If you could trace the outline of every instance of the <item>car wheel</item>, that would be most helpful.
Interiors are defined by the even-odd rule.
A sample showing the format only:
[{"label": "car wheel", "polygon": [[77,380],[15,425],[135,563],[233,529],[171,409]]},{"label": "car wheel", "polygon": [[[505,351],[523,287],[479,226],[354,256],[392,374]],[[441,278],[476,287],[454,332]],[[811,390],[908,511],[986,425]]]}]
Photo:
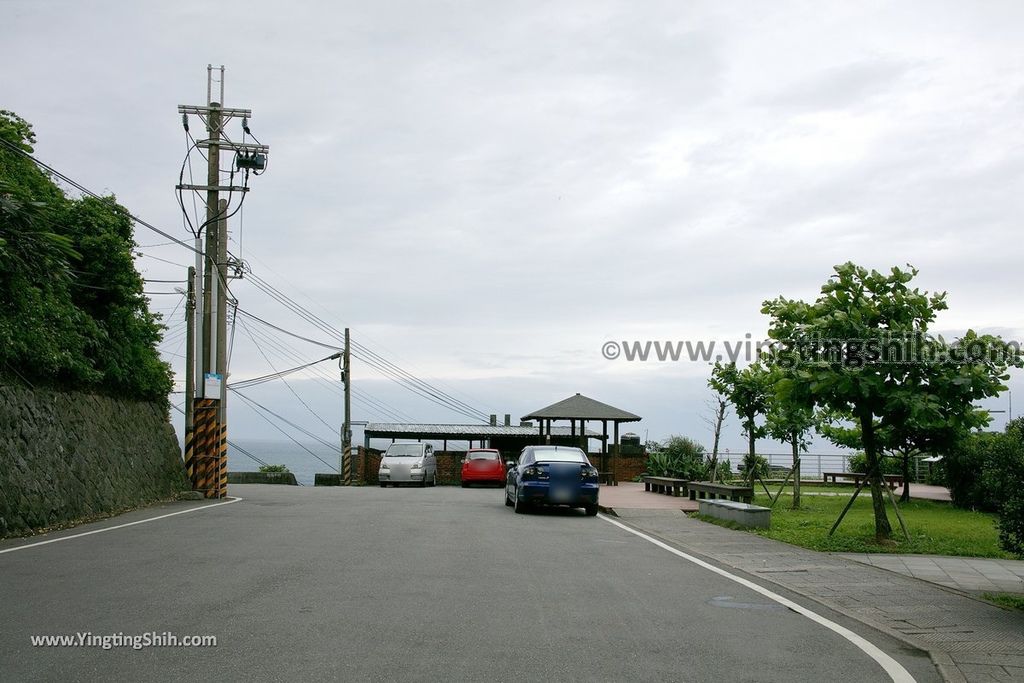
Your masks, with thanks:
[{"label": "car wheel", "polygon": [[506,487],[504,491],[504,500],[505,506],[511,507],[513,505],[512,501],[509,496],[507,486]]},{"label": "car wheel", "polygon": [[585,512],[587,516],[596,516],[599,510],[598,505],[589,505],[585,506]]},{"label": "car wheel", "polygon": [[436,469],[431,480],[430,486],[435,487],[437,484],[437,474]]},{"label": "car wheel", "polygon": [[382,488],[386,488],[387,484],[384,482],[380,482],[379,485]]},{"label": "car wheel", "polygon": [[519,495],[518,486],[516,490],[515,500],[513,505],[514,511],[518,514],[522,514],[526,513],[528,509],[528,505],[525,500],[522,500]]},{"label": "car wheel", "polygon": [[462,481],[461,483],[461,487],[463,488],[467,488],[469,487],[469,483],[465,481]]}]

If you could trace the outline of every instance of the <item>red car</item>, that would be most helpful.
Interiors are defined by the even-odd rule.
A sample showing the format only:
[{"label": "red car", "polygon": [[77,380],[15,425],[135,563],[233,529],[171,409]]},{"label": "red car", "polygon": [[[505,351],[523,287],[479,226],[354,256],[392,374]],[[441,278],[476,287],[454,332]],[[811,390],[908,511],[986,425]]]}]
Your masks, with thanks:
[{"label": "red car", "polygon": [[502,460],[500,452],[496,449],[471,449],[467,452],[462,465],[461,478],[462,487],[466,488],[472,483],[487,483],[499,485],[504,485],[506,478],[505,464]]}]

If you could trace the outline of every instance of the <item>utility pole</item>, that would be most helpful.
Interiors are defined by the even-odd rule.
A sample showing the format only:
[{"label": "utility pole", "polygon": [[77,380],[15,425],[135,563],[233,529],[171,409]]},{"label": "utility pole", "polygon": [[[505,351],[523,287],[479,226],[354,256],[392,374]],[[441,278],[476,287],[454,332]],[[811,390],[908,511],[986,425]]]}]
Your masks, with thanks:
[{"label": "utility pole", "polygon": [[346,327],[344,331],[343,369],[344,387],[344,422],[342,431],[343,477],[343,484],[348,485],[352,484],[353,460],[351,448],[352,433],[351,428],[351,377],[350,330]]},{"label": "utility pole", "polygon": [[[241,118],[244,134],[249,135],[248,120],[253,114],[247,109],[224,108],[224,66],[217,67],[219,80],[214,78],[214,66],[208,65],[206,106],[179,105],[178,109],[187,133],[189,115],[197,116],[205,125],[208,138],[194,142],[194,146],[207,151],[208,171],[206,185],[178,184],[178,191],[205,192],[206,220],[194,229],[197,256],[195,272],[200,295],[196,297],[200,327],[198,335],[199,354],[188,363],[200,381],[193,403],[191,452],[186,456],[194,490],[202,491],[207,499],[227,496],[227,422],[226,399],[227,359],[227,215],[228,201],[220,197],[221,193],[247,193],[250,169],[258,174],[265,168],[269,146],[253,143],[235,142],[224,134],[225,124],[235,118]],[[243,186],[221,185],[221,149],[234,152],[231,168],[246,174]],[[214,100],[213,87],[215,82],[219,84],[219,96]],[[190,342],[196,338],[190,332]]]},{"label": "utility pole", "polygon": [[185,380],[185,456],[186,466],[188,477],[192,480],[195,466],[194,453],[194,410],[195,388],[195,333],[194,329],[196,304],[195,287],[196,269],[192,265],[188,268],[185,312],[186,320],[186,357]]}]

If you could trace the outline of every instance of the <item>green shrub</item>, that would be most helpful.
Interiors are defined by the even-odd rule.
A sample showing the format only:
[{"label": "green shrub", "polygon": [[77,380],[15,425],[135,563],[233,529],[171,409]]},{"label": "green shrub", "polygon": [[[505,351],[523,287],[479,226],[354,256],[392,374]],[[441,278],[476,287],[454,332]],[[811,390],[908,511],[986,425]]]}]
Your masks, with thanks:
[{"label": "green shrub", "polygon": [[1020,556],[1024,556],[1024,437],[1019,430],[1010,427],[1005,434],[994,435],[985,441],[987,448],[985,454],[981,479],[981,484],[994,504],[999,517],[1000,541],[1003,548]]},{"label": "green shrub", "polygon": [[716,467],[717,475],[715,480],[719,482],[728,481],[732,478],[732,468],[729,460],[725,459],[726,460],[719,460]]},{"label": "green shrub", "polygon": [[986,456],[992,446],[993,441],[1003,437],[998,434],[972,434],[954,447],[943,458],[944,469],[946,476],[946,484],[949,489],[953,504],[961,508],[994,511],[997,506],[982,481],[982,474],[985,466]]},{"label": "green shrub", "polygon": [[765,457],[754,454],[752,457],[749,453],[744,456],[743,460],[738,467],[738,472],[745,479],[749,479],[749,473],[752,465],[755,477],[767,478],[770,471],[770,467],[768,461]]},{"label": "green shrub", "polygon": [[937,462],[931,463],[926,476],[926,484],[936,486],[947,486],[948,479],[944,459]]},{"label": "green shrub", "polygon": [[[901,461],[897,458],[889,456],[883,456],[881,459],[881,470],[883,474],[902,474],[902,466]],[[866,473],[868,468],[867,465],[867,456],[863,453],[858,453],[851,457],[848,464],[848,472],[859,473]]]},{"label": "green shrub", "polygon": [[703,446],[688,438],[679,436],[672,436],[663,444],[657,444],[657,450],[653,450],[648,454],[647,471],[654,476],[664,476],[689,480],[703,480],[707,478],[709,473],[709,465],[706,461]]},{"label": "green shrub", "polygon": [[288,468],[282,464],[267,464],[259,467],[259,472],[264,473],[284,473],[289,472]]}]

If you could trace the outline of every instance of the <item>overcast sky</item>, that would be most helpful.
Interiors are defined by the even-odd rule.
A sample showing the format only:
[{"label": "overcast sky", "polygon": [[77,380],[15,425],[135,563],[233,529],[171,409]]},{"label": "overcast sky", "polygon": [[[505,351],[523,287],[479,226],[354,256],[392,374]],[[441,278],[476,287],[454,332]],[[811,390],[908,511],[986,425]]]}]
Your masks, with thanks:
[{"label": "overcast sky", "polygon": [[[97,191],[114,193],[131,211],[183,239],[188,236],[173,192],[187,145],[176,105],[205,103],[207,63],[227,66],[225,106],[252,108],[251,130],[272,149],[268,173],[253,179],[243,215],[232,220],[232,248],[263,279],[366,346],[484,411],[520,416],[578,392],[645,416],[636,431],[653,439],[683,433],[711,444],[704,422],[708,364],[607,361],[600,352],[607,340],[738,340],[765,336],[761,301],[781,295],[812,300],[834,265],[848,260],[878,269],[914,264],[921,288],[949,292],[949,306],[934,329],[955,334],[969,327],[1024,339],[1020,227],[1024,198],[1024,3],[1007,2],[329,2],[93,2],[0,0],[0,107],[15,111],[36,126],[38,157]],[[277,335],[251,322],[235,331],[231,379],[259,376],[329,354],[327,350]],[[468,421],[396,386],[357,362],[355,420]],[[250,394],[325,439],[334,439],[341,399],[319,379],[291,383],[323,423],[278,383]],[[149,279],[182,279],[190,252],[140,227],[140,271]],[[232,283],[240,307],[301,335],[332,342],[244,279]],[[154,308],[172,316],[165,351],[181,376],[180,295],[154,294]],[[230,428],[235,439],[276,433],[235,400]],[[732,419],[723,443],[739,451],[745,442]],[[181,285],[152,283],[146,290],[165,293]]]}]

